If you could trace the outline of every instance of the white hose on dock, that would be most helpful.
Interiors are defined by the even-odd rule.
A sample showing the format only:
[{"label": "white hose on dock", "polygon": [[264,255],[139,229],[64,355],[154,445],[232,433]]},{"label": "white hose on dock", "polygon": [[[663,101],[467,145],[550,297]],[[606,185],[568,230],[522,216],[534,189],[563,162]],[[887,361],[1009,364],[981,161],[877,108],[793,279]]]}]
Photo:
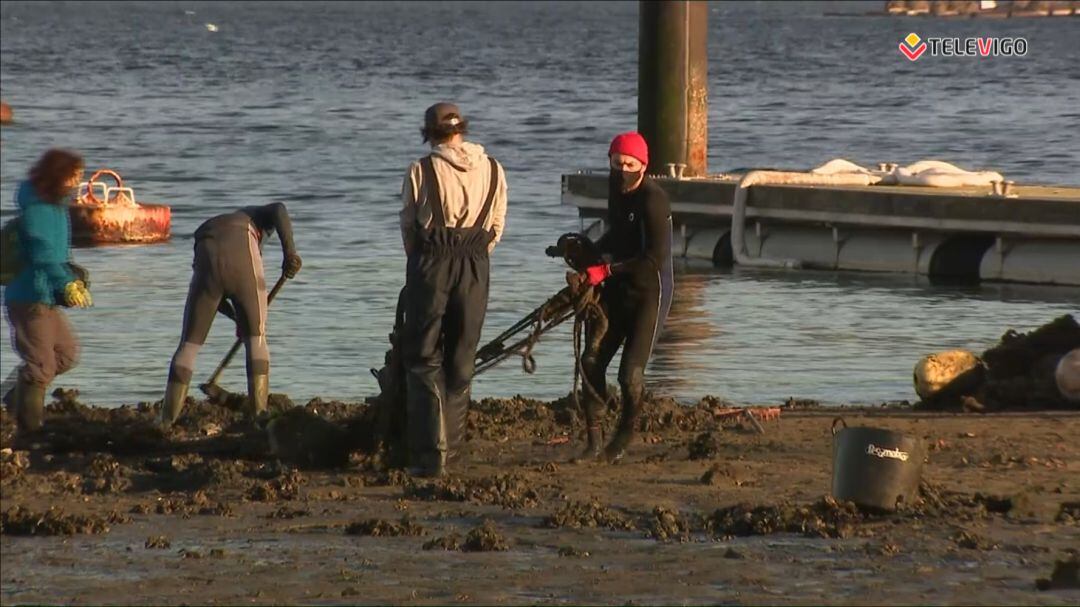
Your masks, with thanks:
[{"label": "white hose on dock", "polygon": [[869,185],[881,179],[873,175],[858,173],[847,173],[829,174],[773,171],[751,171],[741,179],[735,191],[731,230],[731,244],[735,263],[751,267],[799,268],[802,264],[801,260],[789,259],[773,259],[761,257],[752,257],[748,255],[745,242],[745,219],[748,191],[751,186],[767,184],[818,185]]}]

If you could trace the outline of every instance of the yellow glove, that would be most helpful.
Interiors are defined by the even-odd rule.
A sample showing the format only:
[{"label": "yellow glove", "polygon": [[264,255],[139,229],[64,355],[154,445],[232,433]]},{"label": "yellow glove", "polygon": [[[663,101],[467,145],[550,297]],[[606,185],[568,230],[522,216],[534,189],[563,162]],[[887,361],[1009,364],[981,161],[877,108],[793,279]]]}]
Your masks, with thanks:
[{"label": "yellow glove", "polygon": [[76,280],[69,283],[65,286],[64,295],[65,305],[72,307],[86,308],[92,306],[92,299],[89,291],[82,280]]}]

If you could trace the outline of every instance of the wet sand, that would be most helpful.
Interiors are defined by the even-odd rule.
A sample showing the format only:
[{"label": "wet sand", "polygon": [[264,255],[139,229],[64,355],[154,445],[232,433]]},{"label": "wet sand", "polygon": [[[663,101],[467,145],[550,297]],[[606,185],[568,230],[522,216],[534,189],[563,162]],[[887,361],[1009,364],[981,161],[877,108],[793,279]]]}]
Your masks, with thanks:
[{"label": "wet sand", "polygon": [[[519,398],[477,402],[470,414],[470,439],[447,480],[419,481],[355,454],[343,470],[297,469],[269,457],[264,433],[223,407],[191,403],[176,430],[165,437],[151,428],[153,406],[87,409],[68,397],[50,407],[46,433],[29,445],[13,440],[13,421],[5,412],[2,421],[2,602],[170,604],[529,603],[829,603],[1078,604],[1080,588],[1036,590],[1036,579],[1049,578],[1056,562],[1075,559],[1080,537],[1080,411],[977,414],[916,412],[904,407],[829,409],[793,404],[763,423],[763,436],[744,422],[715,415],[725,403],[708,398],[692,408],[665,401],[653,402],[628,460],[616,465],[570,462],[582,447],[580,418],[566,400],[544,403]],[[829,500],[832,419],[842,414],[849,426],[872,425],[924,437],[930,446],[922,501],[894,515],[870,516]],[[363,406],[314,401],[306,407],[338,421],[357,413]],[[1064,566],[1053,586],[1075,579]]]}]

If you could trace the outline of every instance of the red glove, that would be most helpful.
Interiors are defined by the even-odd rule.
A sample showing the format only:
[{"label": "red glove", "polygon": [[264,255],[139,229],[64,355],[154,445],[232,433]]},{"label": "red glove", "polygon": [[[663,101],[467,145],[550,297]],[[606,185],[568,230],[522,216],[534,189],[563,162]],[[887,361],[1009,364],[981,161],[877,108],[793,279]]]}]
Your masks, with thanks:
[{"label": "red glove", "polygon": [[589,266],[585,271],[587,281],[590,286],[596,286],[603,282],[606,279],[612,275],[611,266],[608,264]]}]

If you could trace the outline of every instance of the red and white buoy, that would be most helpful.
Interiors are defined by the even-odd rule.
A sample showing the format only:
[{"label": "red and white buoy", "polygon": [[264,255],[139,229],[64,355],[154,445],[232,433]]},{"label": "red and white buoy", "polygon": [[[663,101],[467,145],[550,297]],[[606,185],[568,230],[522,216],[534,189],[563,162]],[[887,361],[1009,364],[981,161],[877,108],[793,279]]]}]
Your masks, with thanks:
[{"label": "red and white buoy", "polygon": [[[171,233],[171,208],[165,205],[136,203],[134,189],[125,186],[120,174],[108,169],[101,169],[93,174],[89,180],[80,184],[76,203],[69,207],[72,231],[72,243],[77,246],[91,246],[107,244],[130,243],[148,244],[169,240]],[[98,179],[104,176],[111,178],[115,185],[109,186]]]}]

